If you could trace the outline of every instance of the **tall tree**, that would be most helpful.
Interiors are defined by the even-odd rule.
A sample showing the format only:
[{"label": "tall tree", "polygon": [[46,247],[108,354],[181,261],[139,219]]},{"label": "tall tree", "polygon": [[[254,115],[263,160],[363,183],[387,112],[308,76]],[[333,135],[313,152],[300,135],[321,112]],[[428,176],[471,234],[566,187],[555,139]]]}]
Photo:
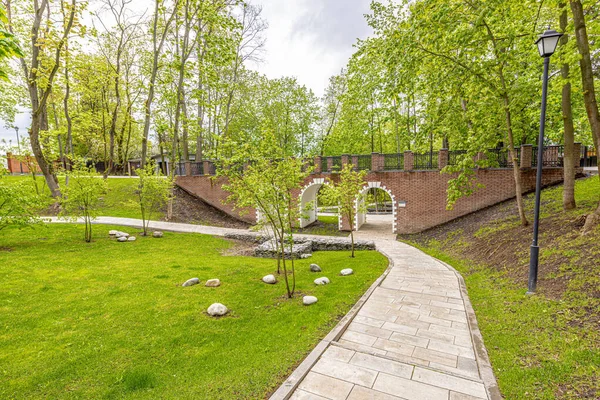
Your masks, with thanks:
[{"label": "tall tree", "polygon": [[[582,77],[582,84],[586,111],[591,129],[594,146],[596,150],[600,149],[599,136],[600,138],[600,114],[595,93],[594,78],[585,17],[582,4],[579,0],[571,0],[570,5],[573,17],[576,40],[578,49],[581,56],[579,63]],[[583,230],[584,233],[587,233],[600,223],[600,202],[597,209],[587,217]],[[600,163],[598,163],[598,169],[600,175]]]},{"label": "tall tree", "polygon": [[[179,3],[179,0],[174,0],[170,13],[167,11],[165,6],[166,2],[162,0],[155,0],[155,5],[152,23],[152,63],[148,85],[148,91],[146,100],[144,106],[144,122],[141,153],[141,167],[145,167],[148,149],[148,140],[150,128],[152,105],[155,93],[155,85],[159,67],[159,61],[166,38],[173,20],[176,14]],[[167,17],[162,21],[160,20],[161,16]]]},{"label": "tall tree", "polygon": [[[40,140],[40,131],[48,130],[48,112],[47,107],[48,99],[52,91],[52,86],[60,65],[62,51],[75,20],[77,9],[76,0],[71,1],[67,8],[66,17],[60,25],[60,30],[49,28],[53,21],[51,17],[53,8],[49,6],[49,0],[33,0],[33,21],[30,34],[31,42],[28,62],[24,56],[20,58],[21,67],[26,80],[32,114],[32,121],[29,133],[31,148],[53,197],[59,197],[61,193],[57,178],[54,169],[53,164],[46,159]],[[11,0],[7,4],[7,13],[10,31],[14,34],[12,25]],[[45,27],[41,28],[44,18],[46,23]],[[60,32],[57,37],[54,32]]]},{"label": "tall tree", "polygon": [[[564,165],[563,208],[566,210],[576,208],[575,193],[575,165],[579,158],[579,154],[574,154],[574,129],[571,99],[570,66],[568,62],[564,61],[561,66],[561,76],[564,81],[561,96],[561,103],[564,131]],[[568,35],[566,32],[568,25],[568,19],[566,5],[567,4],[560,4],[561,11],[560,20],[560,28],[564,33],[561,39],[561,47],[566,47],[568,42]]]}]

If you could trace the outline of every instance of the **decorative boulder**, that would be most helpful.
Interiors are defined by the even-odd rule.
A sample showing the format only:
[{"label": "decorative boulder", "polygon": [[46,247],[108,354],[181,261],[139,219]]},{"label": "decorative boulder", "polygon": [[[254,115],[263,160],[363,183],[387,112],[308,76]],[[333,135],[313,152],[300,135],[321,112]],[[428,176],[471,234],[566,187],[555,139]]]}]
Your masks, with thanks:
[{"label": "decorative boulder", "polygon": [[268,284],[273,284],[277,283],[277,281],[274,275],[271,274],[271,275],[264,276],[262,279],[262,281]]},{"label": "decorative boulder", "polygon": [[115,235],[118,238],[124,237],[126,238],[130,236],[129,234],[124,232],[118,231],[117,231]]},{"label": "decorative boulder", "polygon": [[214,303],[207,309],[207,313],[212,316],[222,316],[226,314],[227,314],[228,310],[226,306],[220,303]]},{"label": "decorative boulder", "polygon": [[117,241],[121,242],[125,242],[128,241],[127,237],[123,236],[119,237],[117,237]]},{"label": "decorative boulder", "polygon": [[310,271],[313,272],[320,272],[322,271],[320,267],[316,264],[310,264]]},{"label": "decorative boulder", "polygon": [[152,235],[155,238],[162,238],[163,236],[163,232],[159,231],[154,231]]},{"label": "decorative boulder", "polygon": [[304,254],[301,254],[300,258],[302,259],[306,259],[312,257],[312,254],[308,253]]},{"label": "decorative boulder", "polygon": [[313,282],[317,285],[325,285],[330,283],[330,280],[326,277],[320,277],[322,278],[318,278]]},{"label": "decorative boulder", "polygon": [[126,240],[131,242],[136,240],[136,237],[135,236],[131,236],[127,238],[128,239]]},{"label": "decorative boulder", "polygon": [[200,282],[199,278],[191,278],[182,284],[182,287],[187,287],[195,285],[200,283]]},{"label": "decorative boulder", "polygon": [[109,236],[116,236],[116,235],[118,231],[114,230],[110,230],[109,232]]},{"label": "decorative boulder", "polygon": [[345,276],[351,275],[353,274],[353,270],[349,268],[341,270],[340,275]]},{"label": "decorative boulder", "polygon": [[306,305],[310,305],[314,304],[318,301],[317,297],[313,296],[304,296],[303,299],[303,304]]},{"label": "decorative boulder", "polygon": [[207,281],[205,285],[207,287],[218,287],[222,284],[221,283],[219,279],[211,279]]}]

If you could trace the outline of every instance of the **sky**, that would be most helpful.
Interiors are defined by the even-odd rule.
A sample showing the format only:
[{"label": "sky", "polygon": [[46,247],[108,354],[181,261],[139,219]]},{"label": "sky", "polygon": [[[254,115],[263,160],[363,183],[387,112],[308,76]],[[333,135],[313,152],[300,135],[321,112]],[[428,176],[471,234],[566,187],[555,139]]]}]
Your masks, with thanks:
[{"label": "sky", "polygon": [[[322,96],[327,85],[330,76],[338,74],[354,51],[353,46],[359,38],[364,39],[372,33],[363,15],[370,12],[370,0],[249,0],[254,4],[262,6],[262,14],[269,26],[265,34],[266,41],[262,64],[248,64],[249,68],[257,70],[271,78],[279,78],[283,76],[295,76],[299,83],[307,86],[318,96]],[[19,135],[26,135],[30,122],[29,112],[25,111],[17,116],[15,123],[19,128]],[[16,136],[14,128],[5,128],[4,123],[0,123],[0,138],[16,144]],[[133,0],[141,5],[151,3],[146,0]]]}]

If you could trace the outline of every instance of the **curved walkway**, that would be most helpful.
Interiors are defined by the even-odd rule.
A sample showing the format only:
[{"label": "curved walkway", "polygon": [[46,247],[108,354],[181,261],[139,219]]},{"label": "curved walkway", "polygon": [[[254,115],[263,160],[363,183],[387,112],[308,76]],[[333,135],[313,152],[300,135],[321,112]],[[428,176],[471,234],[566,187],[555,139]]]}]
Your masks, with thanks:
[{"label": "curved walkway", "polygon": [[[365,237],[375,241],[377,249],[389,258],[390,266],[350,312],[310,354],[274,394],[271,399],[351,400],[438,399],[442,400],[501,399],[471,304],[462,277],[451,267],[411,246],[396,241],[394,236]],[[238,232],[242,230],[197,225],[152,221],[150,228],[168,231],[217,235]],[[141,227],[141,220],[110,217],[100,217],[93,223]],[[51,222],[68,222],[55,218],[51,218]]]}]

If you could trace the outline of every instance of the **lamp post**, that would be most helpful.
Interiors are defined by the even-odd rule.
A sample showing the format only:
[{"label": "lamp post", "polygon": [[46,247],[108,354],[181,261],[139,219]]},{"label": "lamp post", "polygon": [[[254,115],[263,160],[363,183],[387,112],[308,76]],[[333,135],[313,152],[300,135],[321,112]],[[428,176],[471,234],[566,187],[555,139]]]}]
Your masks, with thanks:
[{"label": "lamp post", "polygon": [[544,145],[544,136],[547,94],[549,62],[550,57],[554,52],[562,34],[553,30],[547,29],[538,39],[535,43],[538,47],[540,56],[544,58],[544,64],[541,111],[540,122],[540,130],[538,142],[537,163],[536,188],[534,214],[533,241],[530,250],[530,258],[529,271],[528,290],[527,294],[535,294],[537,283],[539,252],[538,240],[539,226],[539,218],[542,177]]},{"label": "lamp post", "polygon": [[[22,155],[21,154],[20,144],[19,133],[19,128],[16,126],[14,126],[15,132],[16,130],[17,144],[19,155],[19,159]],[[20,170],[21,176],[23,173],[22,162],[21,158],[19,161],[20,166]]]}]

